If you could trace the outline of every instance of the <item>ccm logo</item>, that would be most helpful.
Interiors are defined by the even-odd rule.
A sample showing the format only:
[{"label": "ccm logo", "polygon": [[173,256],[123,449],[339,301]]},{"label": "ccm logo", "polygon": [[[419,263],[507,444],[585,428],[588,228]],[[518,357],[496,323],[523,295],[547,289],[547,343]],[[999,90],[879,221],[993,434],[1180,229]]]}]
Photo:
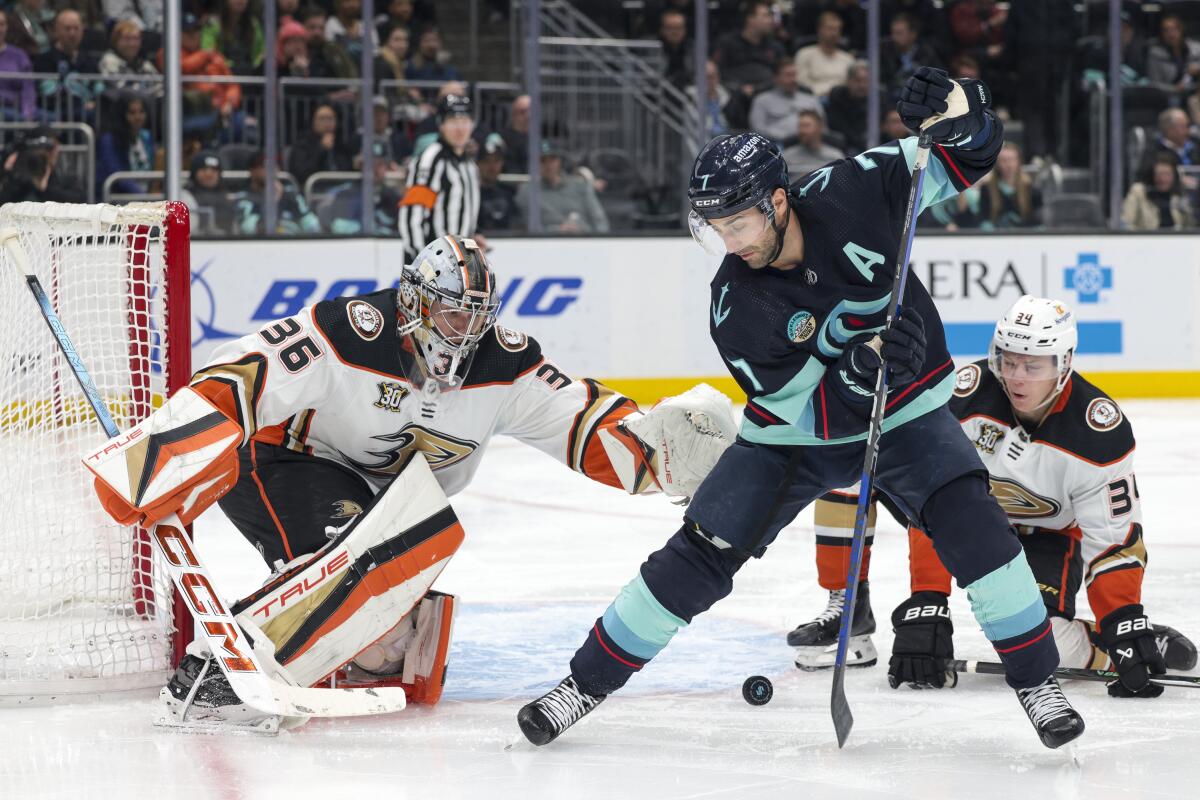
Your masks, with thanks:
[{"label": "ccm logo", "polygon": [[708,207],[716,205],[720,202],[720,198],[709,198],[707,199],[700,199],[693,202],[693,206],[698,207]]},{"label": "ccm logo", "polygon": [[937,617],[950,618],[950,612],[948,607],[932,605],[931,606],[915,607],[908,609],[903,617],[903,621],[907,622],[920,618]]},{"label": "ccm logo", "polygon": [[102,450],[89,456],[88,460],[99,460],[110,453],[121,449],[143,435],[143,430],[139,427],[132,428],[123,436],[111,442]]},{"label": "ccm logo", "polygon": [[347,551],[343,551],[334,558],[322,566],[320,574],[314,578],[305,578],[296,582],[271,599],[263,606],[254,610],[252,616],[263,615],[266,619],[272,615],[271,605],[278,603],[280,612],[290,600],[301,597],[306,593],[319,586],[328,578],[346,567],[348,563],[348,555]]},{"label": "ccm logo", "polygon": [[1119,636],[1139,631],[1150,631],[1151,627],[1147,617],[1141,617],[1130,620],[1123,620],[1117,624],[1116,634]]}]

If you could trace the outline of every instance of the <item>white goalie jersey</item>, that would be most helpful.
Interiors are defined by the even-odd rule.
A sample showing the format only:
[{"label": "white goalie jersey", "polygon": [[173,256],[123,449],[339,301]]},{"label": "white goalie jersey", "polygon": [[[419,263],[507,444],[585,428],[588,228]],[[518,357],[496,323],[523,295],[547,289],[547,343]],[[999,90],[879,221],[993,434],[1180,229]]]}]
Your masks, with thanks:
[{"label": "white goalie jersey", "polygon": [[593,380],[571,378],[543,355],[536,340],[497,325],[481,340],[461,389],[425,396],[410,380],[412,363],[411,338],[398,336],[395,290],[320,302],[219,348],[193,378],[191,385],[242,427],[244,444],[255,440],[337,461],[358,473],[378,490],[403,468],[413,450],[423,453],[448,496],[468,485],[492,436],[504,433],[532,446],[597,481],[636,493],[656,488],[654,477],[648,470],[614,471],[600,432],[632,439],[615,425],[638,409],[634,402]]},{"label": "white goalie jersey", "polygon": [[1131,426],[1114,400],[1074,372],[1042,423],[1032,433],[1025,430],[1014,417],[1008,397],[984,360],[960,368],[950,406],[988,470],[993,494],[1020,533],[1035,534],[1039,530],[1063,531],[1077,540],[1084,567],[1084,581],[1092,609],[1098,620],[1120,606],[1139,602],[1142,579],[1147,557],[1143,539],[1140,503],[1133,469],[1134,439]]}]

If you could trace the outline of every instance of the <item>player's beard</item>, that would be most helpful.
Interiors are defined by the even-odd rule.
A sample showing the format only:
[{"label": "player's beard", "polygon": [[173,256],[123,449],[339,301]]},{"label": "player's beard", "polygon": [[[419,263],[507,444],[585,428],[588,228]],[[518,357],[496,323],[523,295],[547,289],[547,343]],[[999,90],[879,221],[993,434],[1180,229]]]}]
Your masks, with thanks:
[{"label": "player's beard", "polygon": [[790,204],[787,208],[785,219],[782,226],[777,226],[772,218],[769,226],[770,230],[754,248],[749,258],[743,258],[752,269],[760,269],[771,265],[779,258],[784,246],[784,238],[790,222]]}]

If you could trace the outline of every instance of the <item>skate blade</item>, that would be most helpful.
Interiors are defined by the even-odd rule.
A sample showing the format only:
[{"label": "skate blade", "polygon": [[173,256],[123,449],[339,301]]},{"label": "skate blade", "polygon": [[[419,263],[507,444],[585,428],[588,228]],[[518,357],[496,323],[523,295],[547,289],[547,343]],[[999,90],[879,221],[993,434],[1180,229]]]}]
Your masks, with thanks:
[{"label": "skate blade", "polygon": [[[826,646],[810,646],[792,647],[796,651],[795,666],[802,671],[818,671],[830,669],[835,666],[837,651],[837,643]],[[850,637],[847,649],[846,666],[860,668],[874,666],[877,662],[877,652],[869,635]]]},{"label": "skate blade", "polygon": [[187,733],[214,734],[226,734],[230,733],[273,736],[279,732],[300,725],[307,719],[264,714],[247,706],[227,707],[220,709],[209,709],[193,706],[185,711],[182,703],[173,697],[167,689],[163,688],[160,695],[160,701],[153,723],[157,727]]}]

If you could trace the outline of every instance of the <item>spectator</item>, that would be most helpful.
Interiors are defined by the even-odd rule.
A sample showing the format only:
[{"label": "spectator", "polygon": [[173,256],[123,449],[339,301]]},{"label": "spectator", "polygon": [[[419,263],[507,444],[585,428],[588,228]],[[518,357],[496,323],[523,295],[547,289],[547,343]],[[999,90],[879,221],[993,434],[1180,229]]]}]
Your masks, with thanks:
[{"label": "spectator", "polygon": [[1015,143],[1006,142],[998,155],[995,167],[987,180],[980,186],[979,211],[980,227],[987,230],[1027,227],[1037,224],[1042,204],[1041,194],[1032,181],[1022,170],[1021,151]]},{"label": "spectator", "polygon": [[221,161],[213,151],[203,151],[193,158],[190,167],[190,179],[184,188],[190,194],[192,202],[188,204],[197,222],[193,223],[194,227],[202,232],[217,235],[229,234],[231,227],[231,208],[230,195],[223,183]]},{"label": "spectator", "polygon": [[221,52],[234,75],[247,75],[260,74],[264,58],[265,40],[259,12],[249,10],[249,0],[223,0],[219,15],[211,16],[202,31],[202,49]]},{"label": "spectator", "polygon": [[[392,127],[392,115],[388,100],[381,95],[373,98],[373,118],[372,151],[375,157],[385,159],[387,172],[397,172],[401,170],[400,164],[412,154],[413,148],[406,135]],[[353,149],[355,169],[361,164],[361,154],[362,132],[360,127]]]},{"label": "spectator", "polygon": [[681,88],[694,82],[694,44],[688,36],[687,21],[684,14],[674,9],[667,9],[660,16],[658,35],[666,62],[664,74],[670,82]]},{"label": "spectator", "polygon": [[800,89],[797,80],[797,68],[792,59],[783,58],[776,65],[773,88],[757,95],[751,103],[749,120],[751,129],[779,142],[795,135],[798,115],[801,111],[810,110],[824,117],[824,113],[819,100],[813,95]]},{"label": "spectator", "polygon": [[[151,171],[155,164],[155,146],[150,132],[146,127],[147,115],[145,101],[141,96],[127,93],[119,96],[109,130],[102,134],[97,145],[97,186],[102,190],[107,177],[118,171]],[[147,192],[147,182],[128,179],[115,181],[111,188],[112,192],[126,194],[142,194]]]},{"label": "spectator", "polygon": [[299,14],[300,4],[299,0],[277,0],[277,20],[280,25],[290,21],[299,21]]},{"label": "spectator", "polygon": [[[385,157],[377,156],[373,158],[374,216],[374,232],[384,234],[394,234],[397,229],[398,211],[401,195],[389,175],[394,174],[395,165]],[[357,182],[349,182],[336,188],[330,197],[328,217],[330,233],[348,235],[362,233],[362,186]]]},{"label": "spectator", "polygon": [[[73,73],[92,74],[99,72],[98,58],[82,49],[84,37],[84,24],[80,13],[71,9],[63,9],[55,16],[51,31],[53,45],[50,49],[33,60],[34,72],[57,73],[59,77],[59,82],[65,83],[68,75]],[[57,90],[58,81],[47,87],[43,87],[47,94]]]},{"label": "spectator", "polygon": [[[335,15],[327,19],[325,30],[325,38],[340,45],[354,62],[360,63],[364,45],[364,28],[362,20],[362,0],[334,0]],[[378,51],[379,39],[373,25],[370,29],[372,52]]]},{"label": "spectator", "polygon": [[[863,3],[859,0],[820,0],[819,7],[837,14],[843,23],[842,34],[848,50],[855,52],[862,52],[866,50],[867,14]],[[811,33],[817,33],[813,29]]]},{"label": "spectator", "polygon": [[762,0],[751,0],[745,7],[741,30],[730,33],[719,39],[713,59],[719,67],[727,87],[749,97],[769,87],[777,64],[788,55],[774,34],[776,23],[771,4]]},{"label": "spectator", "polygon": [[515,193],[511,188],[500,181],[506,157],[504,140],[497,134],[493,133],[487,137],[479,155],[477,163],[480,181],[480,207],[478,228],[486,233],[511,229],[515,223],[518,212],[515,200]]},{"label": "spectator", "polygon": [[353,167],[352,154],[338,138],[338,120],[337,113],[333,106],[327,103],[318,105],[313,111],[311,130],[300,135],[292,146],[288,161],[288,170],[302,187],[312,174],[321,171],[350,171]]},{"label": "spectator", "polygon": [[796,135],[797,142],[783,150],[783,156],[793,180],[844,156],[843,152],[823,142],[824,126],[824,118],[814,110],[804,110],[798,115]]},{"label": "spectator", "polygon": [[376,9],[386,6],[386,14],[376,15],[376,27],[378,35],[381,40],[386,39],[387,31],[397,26],[404,29],[408,32],[410,39],[417,38],[425,25],[432,24],[435,20],[431,11],[417,6],[412,0],[389,0],[385,3],[381,2],[376,4]]},{"label": "spectator", "polygon": [[375,64],[376,80],[404,80],[410,41],[408,29],[401,25],[395,25],[386,31],[383,38],[383,45],[378,52]]},{"label": "spectator", "polygon": [[1178,15],[1168,14],[1163,17],[1160,24],[1160,36],[1150,45],[1147,56],[1147,76],[1151,82],[1169,89],[1185,90],[1196,84],[1196,79],[1200,72],[1200,42],[1185,36],[1184,22]]},{"label": "spectator", "polygon": [[981,73],[978,61],[975,57],[968,53],[960,53],[952,57],[948,65],[948,71],[951,76],[956,79],[962,78],[969,79],[980,79]]},{"label": "spectator", "polygon": [[[234,218],[233,233],[243,235],[264,235],[263,199],[266,183],[265,156],[260,153],[254,159],[250,167],[249,188],[232,197]],[[300,193],[277,178],[275,184],[277,218],[274,234],[290,235],[320,232],[320,223]]]},{"label": "spectator", "polygon": [[1160,113],[1158,119],[1159,135],[1148,153],[1142,168],[1143,172],[1149,171],[1152,161],[1162,154],[1170,155],[1178,166],[1195,166],[1200,164],[1200,140],[1191,134],[1188,117],[1181,109],[1171,108]]},{"label": "spectator", "polygon": [[308,46],[309,42],[309,33],[303,25],[294,21],[285,21],[280,25],[276,38],[276,60],[281,77],[298,77],[305,78],[312,77]]},{"label": "spectator", "polygon": [[[5,78],[0,80],[0,117],[7,121],[35,119],[36,92],[34,79]],[[8,27],[8,19],[0,14],[0,72],[32,73],[32,67],[30,59],[25,51],[16,46],[7,44],[4,37]]]},{"label": "spectator", "polygon": [[78,182],[61,175],[56,169],[60,150],[58,142],[50,128],[43,126],[32,130],[19,142],[14,152],[5,160],[3,185],[0,189],[0,204],[23,201],[80,203],[88,201]]},{"label": "spectator", "polygon": [[893,140],[901,140],[914,134],[907,128],[896,109],[892,108],[887,110],[884,115],[881,124],[881,141],[886,142]]},{"label": "spectator", "polygon": [[[237,83],[183,83],[184,113],[184,131],[206,137],[219,122],[223,127],[240,131],[242,118],[238,111],[242,102],[241,88]],[[181,71],[183,75],[220,77],[233,75],[222,54],[200,48],[202,23],[193,14],[185,13],[181,21]],[[159,69],[163,68],[165,53],[161,49],[157,57]],[[241,136],[233,135],[235,140]]]},{"label": "spectator", "polygon": [[[79,15],[83,26],[82,42],[79,49],[96,59],[107,47],[108,36],[107,15],[103,9],[100,0],[56,0],[54,4],[59,13],[63,11],[74,11]],[[49,28],[53,34],[53,22]]]},{"label": "spectator", "polygon": [[417,52],[410,57],[406,71],[406,79],[417,81],[436,81],[441,82],[462,80],[460,73],[454,66],[448,63],[449,54],[442,51],[442,42],[439,30],[431,25],[424,29],[419,38]]},{"label": "spectator", "polygon": [[46,7],[46,0],[17,0],[7,13],[7,43],[24,51],[30,60],[50,49],[50,38],[46,27],[54,15]]},{"label": "spectator", "polygon": [[1125,198],[1122,207],[1122,221],[1132,230],[1184,229],[1194,226],[1195,222],[1192,212],[1185,197],[1179,172],[1169,155],[1164,154],[1157,157],[1152,163],[1149,171],[1142,180],[1133,184]]},{"label": "spectator", "polygon": [[978,57],[997,58],[1003,50],[1004,27],[1008,14],[1008,4],[1000,4],[993,0],[961,0],[949,10],[949,21],[954,40],[958,50],[970,51]]},{"label": "spectator", "polygon": [[[359,67],[338,43],[325,40],[324,32],[327,20],[326,12],[316,5],[305,8],[301,13],[301,21],[307,33],[307,66],[297,66],[297,69],[306,69],[309,77],[353,79],[359,77]],[[302,89],[288,89],[300,93],[321,94],[325,92],[324,88]]]},{"label": "spectator", "polygon": [[1026,157],[1048,154],[1059,137],[1056,132],[1058,114],[1053,111],[1061,106],[1059,98],[1070,75],[1071,58],[1066,57],[1074,51],[1081,16],[1075,9],[1074,0],[1039,0],[1035,2],[1012,3],[1005,24],[1004,59],[1015,66],[1013,101],[1013,114],[1024,123]]},{"label": "spectator", "polygon": [[[540,162],[541,177],[540,204],[542,223],[545,230],[577,234],[606,233],[610,230],[608,220],[592,185],[581,176],[564,174],[561,151],[551,140],[543,140]],[[523,184],[517,192],[516,203],[523,216],[528,220],[529,200],[528,184]]]},{"label": "spectator", "polygon": [[816,44],[799,49],[794,57],[798,81],[810,88],[813,93],[823,97],[829,95],[834,87],[843,84],[847,77],[847,71],[854,62],[853,56],[840,48],[843,24],[841,17],[831,11],[825,11],[819,15]]},{"label": "spectator", "polygon": [[152,63],[141,55],[142,33],[136,22],[126,20],[115,23],[111,35],[111,49],[100,58],[98,66],[100,74],[116,78],[109,82],[109,86],[126,91],[134,91],[153,97],[162,97],[164,90],[162,80],[141,80],[134,76],[158,77],[159,73]]},{"label": "spectator", "polygon": [[[857,61],[848,69],[844,85],[833,86],[828,99],[827,120],[829,129],[841,135],[848,151],[856,153],[867,148],[868,104],[871,93],[869,83],[869,67],[866,62]],[[874,99],[882,108],[883,92],[876,90]]]},{"label": "spectator", "polygon": [[914,16],[907,13],[898,13],[892,19],[890,27],[891,37],[880,47],[880,77],[882,82],[890,88],[894,99],[898,96],[899,90],[919,66],[940,66],[941,62],[932,48],[920,40],[919,24]]},{"label": "spectator", "polygon": [[[436,140],[415,155],[407,180],[407,188],[400,205],[398,228],[405,245],[405,256],[412,259],[429,242],[446,235],[471,236],[476,234],[479,204],[479,178],[477,166],[466,150],[474,130],[472,103],[468,97],[448,93],[439,100],[437,110],[438,135]],[[486,248],[486,244],[480,236],[481,247]]]},{"label": "spectator", "polygon": [[106,18],[110,20],[134,22],[140,30],[150,30],[161,34],[164,29],[164,3],[144,0],[102,0],[103,11]]},{"label": "spectator", "polygon": [[528,174],[528,142],[531,99],[529,95],[523,94],[515,98],[511,105],[508,125],[499,133],[505,145],[505,171],[512,173]]},{"label": "spectator", "polygon": [[[728,116],[737,102],[728,90],[721,84],[719,69],[715,62],[709,59],[706,63],[706,75],[707,93],[705,99],[705,127],[708,138],[728,132],[731,127]],[[694,103],[697,95],[694,86],[688,86],[686,92]]]}]

